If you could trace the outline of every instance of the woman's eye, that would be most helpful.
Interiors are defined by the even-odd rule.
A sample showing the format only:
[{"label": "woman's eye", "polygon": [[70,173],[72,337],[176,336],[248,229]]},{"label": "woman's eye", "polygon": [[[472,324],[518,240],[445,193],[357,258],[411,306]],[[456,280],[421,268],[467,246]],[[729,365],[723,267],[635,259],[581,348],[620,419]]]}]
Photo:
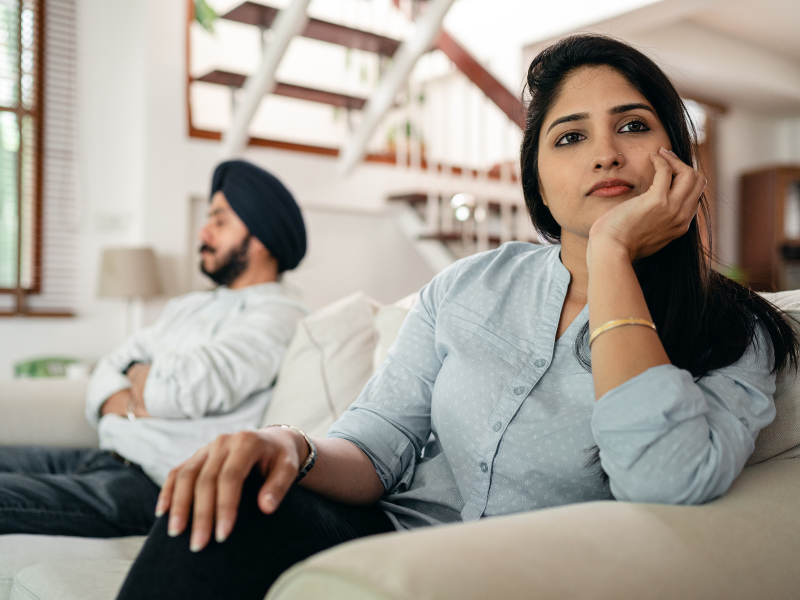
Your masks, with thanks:
[{"label": "woman's eye", "polygon": [[568,133],[559,138],[556,143],[556,146],[560,146],[569,145],[582,140],[586,138],[582,135],[573,131],[572,133]]},{"label": "woman's eye", "polygon": [[632,121],[623,126],[618,132],[625,133],[630,132],[634,133],[639,132],[649,131],[650,129],[644,122],[640,121]]}]

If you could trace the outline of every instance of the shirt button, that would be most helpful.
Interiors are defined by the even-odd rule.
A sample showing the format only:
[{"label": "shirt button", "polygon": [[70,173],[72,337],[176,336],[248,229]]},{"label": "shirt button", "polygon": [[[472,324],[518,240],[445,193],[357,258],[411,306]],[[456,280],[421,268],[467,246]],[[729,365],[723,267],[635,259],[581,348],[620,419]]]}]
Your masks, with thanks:
[{"label": "shirt button", "polygon": [[539,359],[535,361],[534,365],[539,368],[543,367],[546,363],[546,360],[542,359]]},{"label": "shirt button", "polygon": [[481,462],[479,466],[480,466],[481,471],[485,473],[488,471],[488,466],[486,462]]},{"label": "shirt button", "polygon": [[749,421],[745,418],[743,417],[739,419],[742,424],[747,428],[749,428]]},{"label": "shirt button", "polygon": [[502,426],[502,424],[499,420],[497,423],[496,421],[492,427],[492,429],[496,432],[500,430]]},{"label": "shirt button", "polygon": [[513,390],[513,392],[514,394],[518,396],[523,394],[525,390],[525,388],[521,386],[517,387]]}]

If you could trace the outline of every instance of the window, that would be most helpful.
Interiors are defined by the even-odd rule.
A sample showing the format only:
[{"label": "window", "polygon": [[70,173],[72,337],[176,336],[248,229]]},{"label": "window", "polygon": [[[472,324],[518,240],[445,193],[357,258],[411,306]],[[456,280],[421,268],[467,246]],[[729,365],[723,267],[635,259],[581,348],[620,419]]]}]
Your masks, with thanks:
[{"label": "window", "polygon": [[42,0],[0,0],[0,292],[18,294],[17,312],[25,312],[25,299],[28,293],[37,293],[40,287],[41,238],[40,234],[42,182],[42,111],[41,92],[43,35],[42,30]]}]

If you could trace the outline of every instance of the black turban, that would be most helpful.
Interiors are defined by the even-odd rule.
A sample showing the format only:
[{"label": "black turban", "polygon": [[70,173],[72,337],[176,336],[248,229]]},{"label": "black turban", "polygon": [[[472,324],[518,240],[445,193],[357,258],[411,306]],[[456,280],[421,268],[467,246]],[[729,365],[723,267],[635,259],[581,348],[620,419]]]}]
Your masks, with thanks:
[{"label": "black turban", "polygon": [[294,269],[302,259],[306,251],[306,233],[300,209],[292,195],[280,181],[268,172],[250,163],[240,160],[229,160],[218,165],[213,175],[211,197],[218,191],[222,191],[228,203],[255,237],[260,240],[273,256],[277,259],[279,272]]}]

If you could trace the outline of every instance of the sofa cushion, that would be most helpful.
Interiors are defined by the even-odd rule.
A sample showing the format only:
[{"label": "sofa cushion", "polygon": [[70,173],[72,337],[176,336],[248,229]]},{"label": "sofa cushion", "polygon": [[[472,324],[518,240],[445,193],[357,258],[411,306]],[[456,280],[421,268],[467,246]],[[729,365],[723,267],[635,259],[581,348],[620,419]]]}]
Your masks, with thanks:
[{"label": "sofa cushion", "polygon": [[[784,370],[777,374],[774,399],[776,407],[776,417],[772,424],[762,430],[757,438],[755,450],[748,461],[748,465],[757,464],[773,458],[782,459],[800,456],[800,379],[797,374],[791,370]],[[768,300],[783,310],[791,317],[795,319],[794,328],[800,335],[800,291],[781,292],[761,294]]]},{"label": "sofa cushion", "polygon": [[18,534],[0,535],[0,600],[8,600],[14,578],[21,570],[44,561],[113,559],[134,560],[146,538],[139,536],[105,539]]},{"label": "sofa cushion", "polygon": [[373,371],[377,369],[387,357],[388,350],[394,342],[405,319],[412,306],[416,301],[419,295],[418,293],[414,293],[390,305],[385,306],[379,309],[375,317],[374,322],[378,338],[377,344],[375,350],[373,364]]},{"label": "sofa cushion", "polygon": [[313,437],[323,437],[330,426],[355,400],[372,373],[373,355],[377,340],[373,319],[380,305],[362,293],[356,293],[315,312],[298,322],[297,330],[289,347],[279,374],[271,402],[265,414],[264,425],[282,423],[294,425]]},{"label": "sofa cushion", "polygon": [[132,564],[133,560],[117,559],[104,559],[102,560],[75,560],[42,562],[24,569],[17,574],[11,592],[11,600],[114,600]]}]

